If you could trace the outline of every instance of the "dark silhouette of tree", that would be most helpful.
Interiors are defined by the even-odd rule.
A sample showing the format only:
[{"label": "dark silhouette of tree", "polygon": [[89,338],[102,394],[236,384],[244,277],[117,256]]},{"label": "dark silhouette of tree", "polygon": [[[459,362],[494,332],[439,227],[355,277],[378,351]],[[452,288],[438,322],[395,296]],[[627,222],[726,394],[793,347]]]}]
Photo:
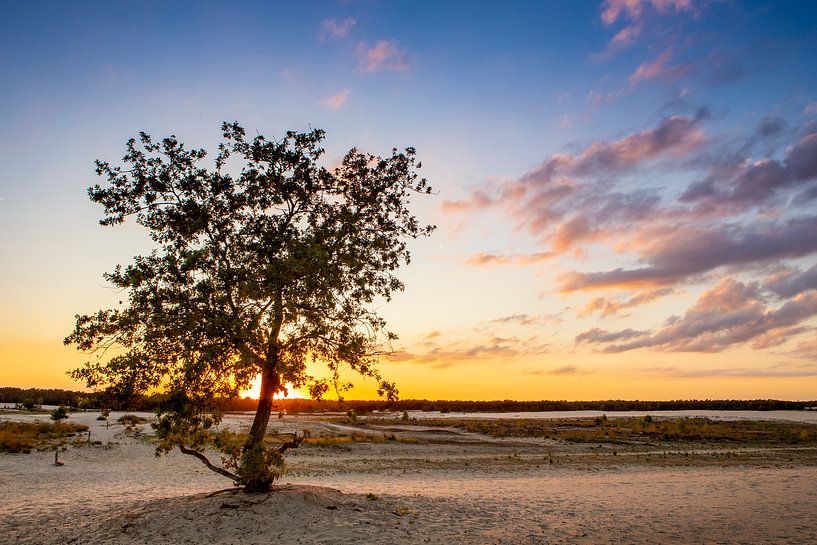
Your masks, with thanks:
[{"label": "dark silhouette of tree", "polygon": [[[176,447],[251,491],[268,490],[282,463],[282,451],[298,445],[300,436],[274,448],[264,442],[275,393],[285,393],[285,383],[306,387],[319,399],[332,385],[340,393],[347,385],[340,382],[341,365],[377,380],[379,395],[396,399],[395,385],[382,379],[375,365],[396,337],[371,307],[378,300],[387,300],[404,286],[394,273],[409,260],[406,240],[429,235],[434,227],[421,225],[408,209],[411,194],[432,192],[426,181],[417,174],[414,148],[383,158],[351,150],[332,172],[319,165],[324,131],[288,132],[282,140],[247,139],[242,126],[226,123],[213,168],[204,168],[205,150],[188,149],[173,136],[156,143],[146,133],[128,141],[122,167],[97,160],[96,173],[107,179],[107,185],[88,188],[90,199],[104,207],[103,226],[114,226],[131,217],[148,230],[156,249],[104,277],[128,296],[117,308],[77,317],[75,329],[64,341],[92,354],[88,362],[71,376],[115,400],[161,390],[167,393],[156,429],[161,442],[157,451],[166,453]],[[248,437],[241,447],[215,442],[228,453],[228,468],[213,465],[202,452],[212,439],[211,428],[221,420],[220,401],[234,398],[261,374],[260,399]],[[305,372],[309,358],[327,365],[334,380],[316,380]]]}]

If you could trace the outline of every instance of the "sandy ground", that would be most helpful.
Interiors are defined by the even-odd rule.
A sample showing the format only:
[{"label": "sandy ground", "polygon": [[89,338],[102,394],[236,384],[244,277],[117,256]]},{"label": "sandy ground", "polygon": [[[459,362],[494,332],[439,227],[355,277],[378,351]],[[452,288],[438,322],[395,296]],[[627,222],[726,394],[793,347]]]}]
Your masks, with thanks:
[{"label": "sandy ground", "polygon": [[[71,416],[71,421],[92,425],[92,438],[103,444],[73,447],[60,455],[66,465],[55,468],[52,453],[0,454],[0,543],[61,544],[213,543],[218,544],[283,543],[465,543],[553,544],[558,543],[748,543],[815,543],[817,529],[817,453],[810,449],[768,449],[626,452],[550,443],[543,440],[505,441],[449,430],[397,432],[397,441],[300,448],[287,457],[291,471],[273,494],[249,495],[228,489],[229,482],[207,470],[195,459],[176,453],[155,459],[146,425],[141,436],[126,432],[120,424],[107,428],[90,413]],[[306,427],[316,434],[343,430],[337,425],[290,417],[273,425],[284,431]],[[230,424],[237,428],[245,422],[236,417]]]}]

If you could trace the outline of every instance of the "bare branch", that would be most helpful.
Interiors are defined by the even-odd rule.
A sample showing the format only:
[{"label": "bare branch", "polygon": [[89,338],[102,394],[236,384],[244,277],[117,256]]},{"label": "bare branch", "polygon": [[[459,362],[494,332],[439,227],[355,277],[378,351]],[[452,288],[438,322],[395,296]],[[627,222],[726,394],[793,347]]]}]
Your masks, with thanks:
[{"label": "bare branch", "polygon": [[193,456],[200,460],[209,469],[230,479],[237,483],[240,479],[238,476],[222,468],[211,463],[204,454],[194,449],[188,448],[180,444],[179,448],[182,453]]}]

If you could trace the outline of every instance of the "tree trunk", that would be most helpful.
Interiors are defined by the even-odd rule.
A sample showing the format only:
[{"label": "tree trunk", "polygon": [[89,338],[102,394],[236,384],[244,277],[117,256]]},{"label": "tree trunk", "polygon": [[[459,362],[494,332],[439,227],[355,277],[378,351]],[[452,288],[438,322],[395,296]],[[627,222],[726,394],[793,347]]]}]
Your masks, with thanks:
[{"label": "tree trunk", "polygon": [[263,372],[258,406],[251,429],[243,448],[241,467],[239,473],[246,492],[268,492],[271,488],[274,476],[269,472],[268,462],[263,443],[271,413],[274,394],[280,384],[280,376],[275,366],[268,363]]},{"label": "tree trunk", "polygon": [[274,365],[266,367],[263,371],[258,405],[251,429],[244,447],[244,451],[262,442],[264,438],[271,415],[274,393],[280,384],[280,376],[275,369]]}]

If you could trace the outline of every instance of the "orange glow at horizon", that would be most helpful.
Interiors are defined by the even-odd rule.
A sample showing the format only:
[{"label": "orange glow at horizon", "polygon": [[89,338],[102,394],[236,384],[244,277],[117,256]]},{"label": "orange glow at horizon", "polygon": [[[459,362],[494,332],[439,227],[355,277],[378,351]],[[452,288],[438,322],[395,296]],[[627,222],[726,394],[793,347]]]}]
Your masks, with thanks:
[{"label": "orange glow at horizon", "polygon": [[[260,396],[261,377],[260,373],[251,383],[250,387],[240,393],[240,397],[250,397],[257,400]],[[309,394],[295,387],[289,381],[285,386],[287,393],[286,398],[291,399],[300,399],[309,398]]]}]

